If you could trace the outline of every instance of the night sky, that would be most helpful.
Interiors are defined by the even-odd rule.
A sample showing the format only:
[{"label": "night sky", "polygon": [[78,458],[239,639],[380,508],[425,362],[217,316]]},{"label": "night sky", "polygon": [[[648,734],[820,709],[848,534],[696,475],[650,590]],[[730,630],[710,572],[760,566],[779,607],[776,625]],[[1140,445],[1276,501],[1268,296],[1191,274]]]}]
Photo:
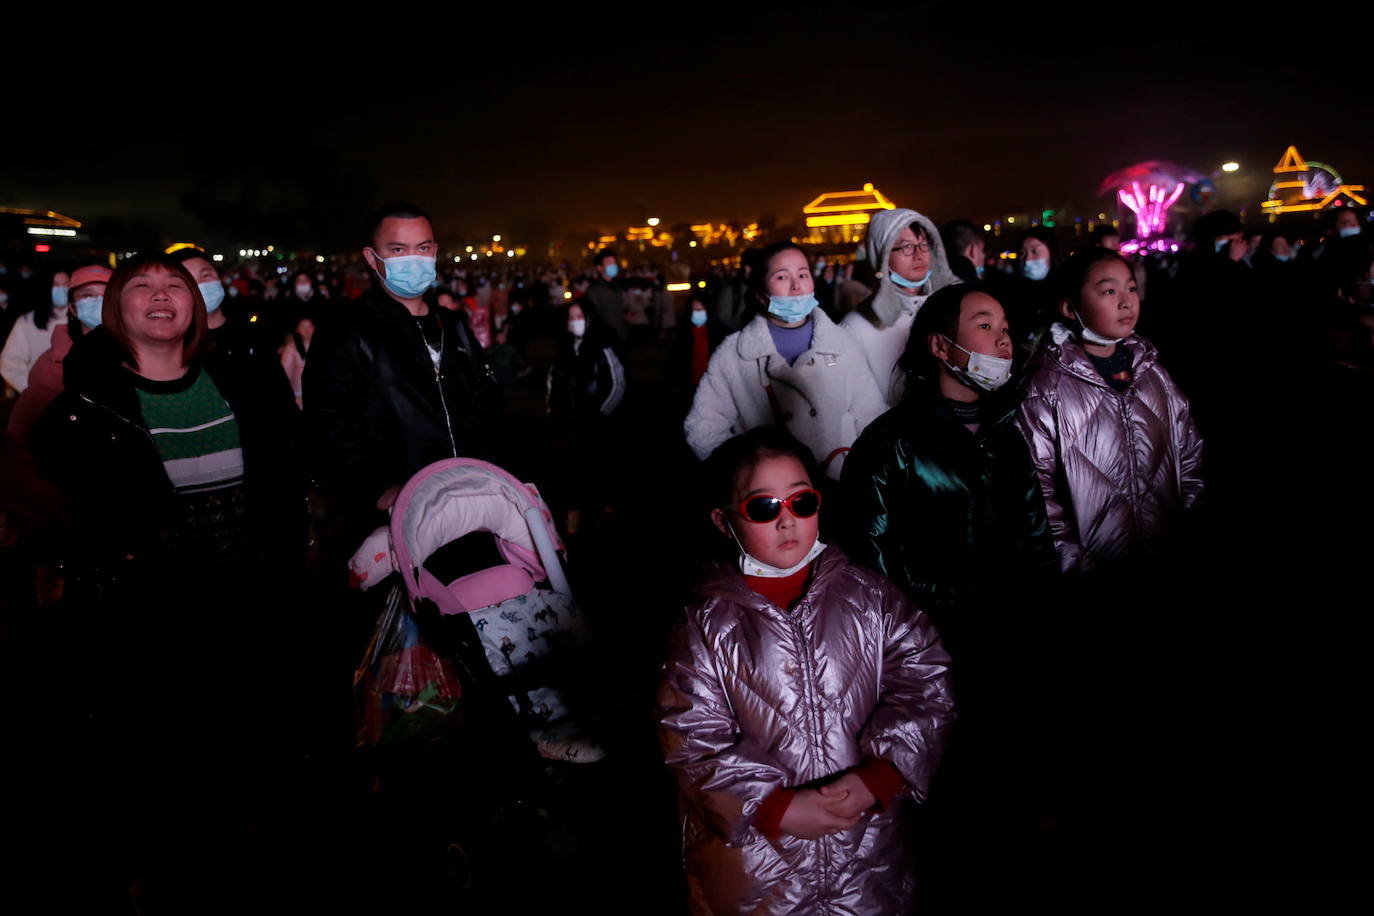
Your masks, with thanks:
[{"label": "night sky", "polygon": [[[88,220],[103,217],[152,222],[167,236],[216,234],[222,240],[265,245],[270,239],[237,237],[289,214],[314,213],[310,226],[356,222],[373,203],[410,197],[434,212],[444,239],[618,229],[653,214],[673,223],[775,216],[785,224],[817,193],[874,183],[896,201],[944,220],[1070,206],[1086,213],[1104,174],[1142,159],[1170,159],[1207,173],[1236,158],[1259,200],[1286,145],[1336,167],[1346,180],[1374,185],[1374,149],[1366,29],[1342,39],[1340,6],[1284,23],[1260,22],[1243,9],[1209,23],[1156,11],[1137,20],[1059,5],[1054,24],[1027,21],[1031,6],[1000,20],[992,7],[968,7],[969,17],[912,5],[877,13],[837,4],[766,12],[674,3],[676,21],[649,14],[660,6],[582,8],[556,19],[509,13],[424,15],[375,5],[370,16],[318,24],[278,20],[266,9],[210,33],[163,24],[111,25],[132,37],[72,43],[72,59],[88,61],[92,86],[74,91],[35,91],[11,102],[0,174],[0,204],[52,208]],[[1292,47],[1292,35],[1315,29],[1326,36]]]}]

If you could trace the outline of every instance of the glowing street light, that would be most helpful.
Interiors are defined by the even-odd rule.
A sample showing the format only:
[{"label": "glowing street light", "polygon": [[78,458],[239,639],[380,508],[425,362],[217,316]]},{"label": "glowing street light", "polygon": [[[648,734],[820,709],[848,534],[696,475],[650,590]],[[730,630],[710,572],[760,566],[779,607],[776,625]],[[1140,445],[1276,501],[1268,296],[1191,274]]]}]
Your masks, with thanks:
[{"label": "glowing street light", "polygon": [[497,234],[492,237],[493,242],[500,242],[502,238],[501,234]]},{"label": "glowing street light", "polygon": [[1222,171],[1227,173],[1238,171],[1240,167],[1238,162],[1231,161],[1224,163],[1221,167]]},{"label": "glowing street light", "polygon": [[650,217],[647,221],[647,225],[651,227],[657,227],[660,223],[660,219],[657,217]]}]

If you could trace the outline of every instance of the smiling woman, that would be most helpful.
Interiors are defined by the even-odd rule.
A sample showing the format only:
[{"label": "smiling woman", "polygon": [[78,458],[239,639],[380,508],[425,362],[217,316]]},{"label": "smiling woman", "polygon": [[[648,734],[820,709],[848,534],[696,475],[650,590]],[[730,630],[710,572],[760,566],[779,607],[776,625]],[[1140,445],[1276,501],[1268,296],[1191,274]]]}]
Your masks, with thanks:
[{"label": "smiling woman", "polygon": [[188,363],[198,357],[207,339],[207,317],[205,305],[196,283],[184,266],[167,256],[146,255],[127,262],[112,276],[106,290],[101,322],[123,353],[126,363],[145,377],[163,381],[184,375]]},{"label": "smiling woman", "polygon": [[[101,324],[78,339],[63,363],[65,388],[39,420],[30,441],[41,474],[54,482],[66,498],[73,520],[66,548],[64,604],[79,623],[77,676],[94,742],[109,750],[111,766],[96,791],[111,800],[103,830],[145,852],[162,837],[194,835],[216,822],[208,807],[222,805],[224,818],[239,804],[233,789],[213,800],[202,798],[210,759],[244,773],[255,770],[245,748],[223,737],[261,729],[267,680],[241,673],[259,670],[264,659],[261,619],[273,619],[273,649],[290,652],[273,597],[287,589],[303,560],[304,481],[291,449],[295,405],[279,365],[230,359],[209,346],[204,301],[186,268],[165,255],[130,258],[108,279]],[[178,810],[200,810],[200,823],[175,823]],[[166,867],[182,874],[195,862]]]}]

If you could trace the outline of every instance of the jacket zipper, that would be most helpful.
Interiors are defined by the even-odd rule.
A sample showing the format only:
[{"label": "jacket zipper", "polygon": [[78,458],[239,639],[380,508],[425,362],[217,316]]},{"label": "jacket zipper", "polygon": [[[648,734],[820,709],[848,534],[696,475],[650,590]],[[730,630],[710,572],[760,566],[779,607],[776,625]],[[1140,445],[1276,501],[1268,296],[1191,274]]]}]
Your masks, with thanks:
[{"label": "jacket zipper", "polygon": [[440,342],[437,359],[432,354],[426,341],[418,317],[415,317],[416,324],[426,356],[430,359],[434,367],[435,377],[442,408],[453,458],[459,457],[452,428],[451,418],[448,410],[442,385],[441,364],[445,338],[445,334],[442,322],[436,314],[435,318],[440,330]]},{"label": "jacket zipper", "polygon": [[1138,509],[1137,488],[1139,484],[1139,477],[1137,468],[1135,436],[1131,421],[1128,397],[1131,389],[1117,395],[1120,403],[1120,411],[1122,417],[1130,469],[1130,486],[1126,488],[1132,511],[1132,524],[1135,525]]},{"label": "jacket zipper", "polygon": [[[813,751],[819,755],[823,753],[823,743],[820,737],[822,731],[813,662],[812,653],[801,622],[801,613],[808,607],[805,601],[787,616],[801,645],[805,684],[812,727],[811,732]],[[820,885],[817,889],[823,912],[830,913],[829,900],[825,897],[830,881],[830,860],[827,847],[828,838],[822,838],[819,856],[821,864],[821,876]]]}]

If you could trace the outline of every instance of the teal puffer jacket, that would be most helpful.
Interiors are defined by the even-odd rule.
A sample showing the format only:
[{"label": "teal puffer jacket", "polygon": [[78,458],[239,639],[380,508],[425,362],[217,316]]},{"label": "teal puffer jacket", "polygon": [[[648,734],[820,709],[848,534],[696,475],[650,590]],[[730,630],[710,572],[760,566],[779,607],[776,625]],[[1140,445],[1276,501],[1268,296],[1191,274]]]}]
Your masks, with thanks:
[{"label": "teal puffer jacket", "polygon": [[846,548],[855,561],[880,571],[929,610],[944,633],[943,618],[987,596],[992,588],[1020,588],[1051,576],[1057,566],[1040,487],[1026,444],[1014,423],[1015,392],[998,393],[987,405],[976,434],[959,421],[931,384],[925,383],[912,390],[904,401],[871,424],[857,440],[844,467],[842,482],[848,519]]}]

